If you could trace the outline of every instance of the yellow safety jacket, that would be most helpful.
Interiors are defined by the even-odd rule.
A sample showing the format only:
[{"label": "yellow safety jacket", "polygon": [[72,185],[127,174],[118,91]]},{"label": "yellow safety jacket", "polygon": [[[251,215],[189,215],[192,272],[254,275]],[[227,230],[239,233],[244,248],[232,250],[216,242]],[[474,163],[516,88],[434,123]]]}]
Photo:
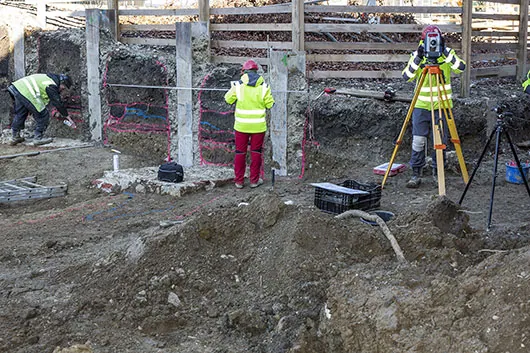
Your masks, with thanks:
[{"label": "yellow safety jacket", "polygon": [[523,91],[530,94],[530,87],[529,89],[530,83],[530,70],[527,74],[527,80],[522,83]]},{"label": "yellow safety jacket", "polygon": [[270,109],[274,105],[274,100],[272,96],[270,87],[264,81],[263,77],[252,71],[243,74],[240,81],[231,81],[231,87],[224,97],[226,102],[230,104],[236,103],[234,117],[235,115],[234,130],[246,133],[259,133],[267,131],[266,118],[266,109]]},{"label": "yellow safety jacket", "polygon": [[57,85],[48,75],[44,74],[34,74],[29,76],[24,77],[12,83],[12,84],[18,91],[22,95],[26,98],[31,102],[38,112],[42,112],[46,107],[50,100],[46,91],[46,88],[51,85]]},{"label": "yellow safety jacket", "polygon": [[[430,81],[428,73],[425,78],[414,107],[429,110],[439,108],[438,95],[438,91],[441,90],[441,99],[445,102],[444,107],[453,108],[452,96],[451,77],[451,72],[460,73],[465,69],[465,62],[458,57],[453,49],[445,47],[442,55],[437,59],[436,66],[438,64],[444,80],[438,85],[436,80],[437,76],[432,74]],[[409,82],[415,80],[418,85],[424,68],[427,63],[427,58],[418,56],[418,52],[414,50],[405,68],[402,72],[403,77]],[[423,41],[420,41],[419,45],[423,45]],[[431,95],[433,104],[431,105]],[[444,89],[447,95],[443,93]]]}]

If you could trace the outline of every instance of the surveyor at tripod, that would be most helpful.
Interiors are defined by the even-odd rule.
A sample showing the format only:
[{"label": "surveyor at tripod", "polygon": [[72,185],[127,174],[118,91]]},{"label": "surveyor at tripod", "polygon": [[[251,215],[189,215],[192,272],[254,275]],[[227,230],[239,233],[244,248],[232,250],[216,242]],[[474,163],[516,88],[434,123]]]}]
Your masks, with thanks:
[{"label": "surveyor at tripod", "polygon": [[24,129],[26,119],[31,112],[35,121],[35,127],[33,139],[33,145],[42,145],[52,142],[52,138],[44,138],[44,133],[49,123],[50,115],[46,105],[50,104],[57,108],[59,114],[65,119],[73,123],[63,102],[60,95],[62,91],[72,86],[72,80],[68,75],[64,74],[35,74],[27,76],[15,81],[8,87],[8,91],[13,100],[15,116],[11,125],[12,133],[11,145],[15,145],[25,140],[20,134],[21,130]]},{"label": "surveyor at tripod", "polygon": [[[439,97],[441,97],[442,107],[453,108],[451,82],[451,72],[460,73],[465,69],[465,62],[458,57],[453,49],[445,46],[441,30],[437,26],[428,25],[423,30],[417,50],[413,52],[405,68],[402,72],[403,78],[410,82],[415,81],[418,86],[425,65],[438,65],[442,75],[442,84],[433,84],[431,80],[425,78],[421,87],[416,87],[419,91],[412,113],[412,150],[410,162],[413,174],[406,186],[410,188],[417,188],[421,183],[422,172],[425,164],[428,136],[432,137],[433,131],[432,113],[434,110],[435,124],[440,123],[440,119],[445,119],[439,115],[440,104]],[[443,143],[447,143],[448,132],[446,123],[442,120],[443,131],[441,132]],[[436,156],[433,152],[433,175],[435,179],[437,174],[436,165]]]},{"label": "surveyor at tripod", "polygon": [[246,167],[246,159],[248,146],[250,141],[251,158],[249,179],[251,188],[257,187],[263,184],[263,180],[260,176],[262,163],[262,151],[266,129],[267,129],[266,116],[266,109],[270,109],[274,105],[274,100],[272,95],[270,86],[265,83],[263,77],[257,73],[258,65],[252,60],[247,60],[242,66],[242,75],[239,81],[232,81],[230,89],[224,96],[225,100],[228,104],[236,104],[234,113],[235,119],[234,127],[235,133],[235,146],[234,171],[235,175],[234,180],[236,188],[240,189],[244,187],[244,178]]}]

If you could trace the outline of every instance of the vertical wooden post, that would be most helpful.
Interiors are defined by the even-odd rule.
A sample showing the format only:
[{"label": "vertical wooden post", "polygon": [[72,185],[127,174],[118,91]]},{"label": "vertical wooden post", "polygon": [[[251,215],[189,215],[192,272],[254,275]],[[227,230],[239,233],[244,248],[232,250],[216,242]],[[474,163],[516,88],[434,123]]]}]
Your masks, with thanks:
[{"label": "vertical wooden post", "polygon": [[471,47],[472,25],[472,1],[463,1],[463,5],[462,26],[462,58],[466,63],[466,68],[462,75],[461,82],[461,86],[460,97],[469,97],[470,92],[471,76]]},{"label": "vertical wooden post", "polygon": [[304,26],[305,19],[304,18],[304,0],[292,0],[291,4],[292,8],[292,49],[296,51],[303,51],[305,46],[304,41],[304,33],[305,29]]},{"label": "vertical wooden post", "polygon": [[25,76],[25,41],[24,24],[20,23],[13,26],[14,44],[14,80],[19,79]]},{"label": "vertical wooden post", "polygon": [[37,12],[37,23],[40,28],[45,28],[46,26],[46,1],[42,0],[43,1],[38,1],[36,2]]},{"label": "vertical wooden post", "polygon": [[288,52],[282,51],[271,51],[270,83],[275,103],[271,110],[270,125],[270,135],[272,147],[272,164],[280,167],[280,169],[275,171],[278,176],[287,176],[287,98],[288,76],[288,70],[284,60]]},{"label": "vertical wooden post", "polygon": [[[110,10],[114,10],[113,15],[113,21],[110,22],[112,27],[111,28],[111,32],[114,36],[114,39],[118,41],[121,37],[119,21],[119,1],[117,0],[107,0],[108,2],[108,9]],[[112,11],[109,15],[109,20],[112,15]]]},{"label": "vertical wooden post", "polygon": [[100,11],[97,9],[86,9],[86,39],[87,73],[88,106],[89,116],[89,126],[92,140],[98,141],[102,141],[102,122],[101,109],[100,86],[100,80],[99,67],[100,63],[99,56],[100,52],[99,50],[100,36],[99,32],[100,22]]},{"label": "vertical wooden post", "polygon": [[200,33],[201,31],[201,35],[205,35],[209,37],[210,19],[210,13],[209,0],[199,0],[199,23],[201,28]]},{"label": "vertical wooden post", "polygon": [[529,8],[529,0],[521,0],[520,6],[519,23],[518,49],[517,56],[516,78],[519,80],[524,80],[526,76],[527,72],[527,44]]},{"label": "vertical wooden post", "polygon": [[179,88],[177,94],[178,144],[178,153],[177,162],[184,166],[193,166],[193,139],[192,124],[193,120],[192,111],[192,61],[191,22],[176,23],[176,84]]}]

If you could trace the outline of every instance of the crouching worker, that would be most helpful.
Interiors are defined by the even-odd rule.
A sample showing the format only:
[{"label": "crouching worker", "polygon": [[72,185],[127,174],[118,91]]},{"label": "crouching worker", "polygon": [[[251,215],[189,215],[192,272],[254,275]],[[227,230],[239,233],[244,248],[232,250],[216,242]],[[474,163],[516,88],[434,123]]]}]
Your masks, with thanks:
[{"label": "crouching worker", "polygon": [[[443,82],[432,89],[433,102],[431,105],[431,94],[430,81],[427,76],[424,80],[423,85],[420,89],[419,94],[412,113],[412,150],[410,164],[413,172],[413,176],[408,182],[406,186],[410,188],[417,188],[421,183],[422,171],[425,165],[427,142],[430,135],[432,139],[432,122],[431,111],[434,111],[436,123],[441,119],[445,120],[445,118],[439,116],[439,104],[438,100],[439,94],[438,89],[441,88],[447,93],[447,100],[445,100],[446,96],[442,93],[441,98],[444,102],[444,106],[452,110],[453,104],[452,99],[451,76],[451,72],[460,73],[465,69],[465,62],[458,57],[453,49],[445,47],[441,31],[437,26],[429,25],[424,28],[419,45],[417,50],[413,52],[405,68],[402,73],[404,79],[410,82],[415,80],[418,85],[424,68],[426,64],[434,65],[438,65],[443,77]],[[441,39],[440,54],[439,58],[429,58],[429,63],[426,56],[424,43],[427,33],[436,32]],[[448,134],[447,123],[443,120],[442,143],[447,145],[447,138]],[[434,150],[432,164],[434,181],[436,181],[437,172],[436,167],[436,155]]]},{"label": "crouching worker", "polygon": [[267,128],[266,117],[266,109],[270,109],[274,105],[274,100],[271,92],[271,88],[264,81],[263,77],[257,73],[258,67],[256,63],[252,60],[247,60],[242,67],[242,75],[240,81],[231,81],[231,87],[224,97],[228,104],[236,104],[234,113],[235,119],[234,125],[235,135],[234,181],[236,188],[240,189],[244,187],[244,178],[246,167],[246,159],[248,146],[250,141],[251,158],[250,167],[250,187],[254,188],[263,184],[263,180],[260,176],[262,161],[262,149]]},{"label": "crouching worker", "polygon": [[26,120],[30,112],[33,116],[36,123],[33,140],[33,145],[43,145],[51,142],[52,138],[44,138],[44,133],[48,126],[50,119],[50,115],[46,105],[50,104],[55,106],[62,117],[72,122],[61,98],[60,93],[66,88],[70,88],[72,84],[71,78],[65,74],[35,74],[24,77],[12,83],[7,89],[13,100],[15,116],[11,125],[12,133],[11,145],[15,145],[24,141],[24,138],[19,134],[24,127]]}]

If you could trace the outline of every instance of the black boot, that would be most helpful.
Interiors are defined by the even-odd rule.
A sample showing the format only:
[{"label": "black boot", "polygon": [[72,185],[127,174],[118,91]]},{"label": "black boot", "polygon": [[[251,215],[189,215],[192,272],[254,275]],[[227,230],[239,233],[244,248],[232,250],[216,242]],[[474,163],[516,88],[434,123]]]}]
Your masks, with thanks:
[{"label": "black boot", "polygon": [[416,167],[414,167],[413,170],[413,175],[406,185],[407,188],[417,188],[420,186],[421,182],[421,174],[422,168]]}]

